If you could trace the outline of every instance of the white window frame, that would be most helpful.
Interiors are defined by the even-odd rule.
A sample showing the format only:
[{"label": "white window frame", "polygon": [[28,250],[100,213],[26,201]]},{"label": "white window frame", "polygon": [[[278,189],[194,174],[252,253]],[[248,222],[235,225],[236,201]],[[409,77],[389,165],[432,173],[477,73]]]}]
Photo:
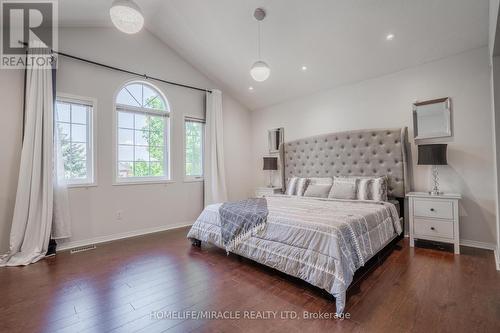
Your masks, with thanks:
[{"label": "white window frame", "polygon": [[[87,179],[78,179],[74,180],[70,179],[66,179],[68,188],[81,187],[88,187],[97,186],[96,152],[95,142],[96,134],[95,123],[97,104],[97,100],[93,98],[80,96],[60,92],[56,92],[56,103],[59,102],[84,105],[90,107],[90,110],[87,115],[87,147],[86,145],[87,156],[86,161],[87,175]],[[54,108],[54,126],[57,122],[56,113],[56,104]]]},{"label": "white window frame", "polygon": [[[113,150],[114,162],[113,170],[114,180],[113,185],[125,185],[160,184],[173,183],[171,177],[172,173],[170,161],[171,148],[170,125],[172,115],[168,100],[161,90],[156,86],[148,82],[139,80],[131,80],[124,83],[116,92],[114,96],[113,129]],[[119,150],[118,111],[134,113],[142,113],[155,116],[160,116],[165,118],[164,135],[165,140],[164,163],[164,170],[165,174],[162,176],[136,177],[119,177]],[[138,107],[117,103],[117,99],[118,95],[122,89],[131,84],[142,84],[148,86],[158,93],[165,103],[166,110],[159,110],[151,108]]]},{"label": "white window frame", "polygon": [[[200,182],[204,181],[205,167],[204,169],[205,149],[205,129],[206,123],[205,119],[189,116],[185,116],[183,124],[183,166],[184,182]],[[186,164],[187,160],[186,155],[186,122],[197,122],[203,124],[202,129],[202,175],[198,176],[186,175]]]}]

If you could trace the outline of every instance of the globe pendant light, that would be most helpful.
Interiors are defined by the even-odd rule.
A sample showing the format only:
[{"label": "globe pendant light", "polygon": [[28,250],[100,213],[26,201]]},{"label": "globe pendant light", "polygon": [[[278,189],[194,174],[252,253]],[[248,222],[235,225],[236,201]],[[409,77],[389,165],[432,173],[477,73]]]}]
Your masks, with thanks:
[{"label": "globe pendant light", "polygon": [[121,31],[128,34],[133,34],[139,32],[142,28],[144,24],[144,18],[142,12],[137,4],[130,0],[115,0],[112,5],[109,11],[112,23]]},{"label": "globe pendant light", "polygon": [[250,70],[250,74],[255,81],[260,82],[264,81],[268,79],[270,75],[270,69],[269,65],[265,62],[261,60],[261,35],[260,22],[263,21],[266,16],[266,11],[262,8],[257,8],[254,12],[254,16],[257,21],[259,25],[258,32],[258,54],[259,60],[255,62],[252,66]]}]

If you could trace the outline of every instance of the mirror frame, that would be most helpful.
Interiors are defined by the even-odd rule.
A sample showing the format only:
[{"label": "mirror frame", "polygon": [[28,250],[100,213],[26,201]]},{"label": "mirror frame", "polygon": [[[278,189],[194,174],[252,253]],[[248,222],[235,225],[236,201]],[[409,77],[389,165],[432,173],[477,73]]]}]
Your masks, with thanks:
[{"label": "mirror frame", "polygon": [[[450,137],[452,136],[451,111],[451,100],[448,96],[444,98],[442,98],[425,101],[419,102],[415,102],[413,105],[413,119],[414,139],[417,140],[437,138]],[[420,135],[418,128],[418,107],[421,106],[433,104],[439,104],[444,102],[445,104],[444,116],[447,122],[447,128],[443,132],[439,132],[432,135]]]},{"label": "mirror frame", "polygon": [[[280,127],[278,128],[269,129],[268,132],[268,145],[269,153],[271,154],[275,154],[279,153],[279,144],[283,143],[284,141],[284,128],[282,127]],[[279,135],[279,139],[280,141],[278,145],[278,148],[274,149],[273,150],[272,143],[272,137],[273,133],[277,132],[277,130],[280,134]]]}]

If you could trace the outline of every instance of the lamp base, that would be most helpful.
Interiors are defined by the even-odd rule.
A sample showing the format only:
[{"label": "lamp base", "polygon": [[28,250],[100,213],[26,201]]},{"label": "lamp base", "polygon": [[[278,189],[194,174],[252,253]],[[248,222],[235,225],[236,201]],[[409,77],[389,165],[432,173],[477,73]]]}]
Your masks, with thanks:
[{"label": "lamp base", "polygon": [[428,194],[435,196],[439,196],[444,194],[444,192],[437,190],[432,190],[434,191],[429,191]]}]

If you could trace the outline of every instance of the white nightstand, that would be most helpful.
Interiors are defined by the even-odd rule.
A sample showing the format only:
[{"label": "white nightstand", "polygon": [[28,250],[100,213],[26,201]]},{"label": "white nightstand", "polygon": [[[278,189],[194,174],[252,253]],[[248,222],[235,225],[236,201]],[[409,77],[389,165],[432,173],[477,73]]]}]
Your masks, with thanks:
[{"label": "white nightstand", "polygon": [[454,243],[454,253],[460,254],[459,239],[459,220],[458,205],[461,198],[461,194],[445,194],[437,196],[422,192],[411,192],[406,195],[409,199],[409,217],[410,239],[410,246],[414,248],[414,239],[422,239],[450,243]]},{"label": "white nightstand", "polygon": [[257,187],[255,191],[255,197],[262,197],[266,195],[279,194],[283,193],[282,192],[282,188],[280,187]]}]

